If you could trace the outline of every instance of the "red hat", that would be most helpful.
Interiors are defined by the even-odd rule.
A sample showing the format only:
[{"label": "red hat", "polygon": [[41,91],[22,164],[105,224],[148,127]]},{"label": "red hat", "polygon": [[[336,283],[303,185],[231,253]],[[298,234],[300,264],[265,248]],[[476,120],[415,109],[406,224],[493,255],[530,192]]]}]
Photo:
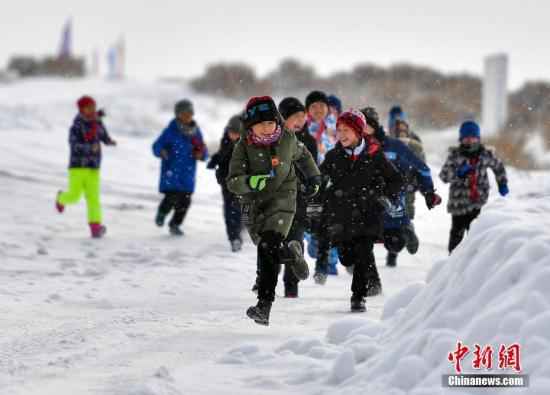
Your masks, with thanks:
[{"label": "red hat", "polygon": [[353,109],[349,109],[341,114],[338,118],[337,122],[337,126],[342,123],[353,129],[359,136],[363,135],[366,124],[366,120],[364,115],[360,111]]},{"label": "red hat", "polygon": [[82,96],[77,102],[78,109],[81,111],[84,108],[92,105],[95,106],[96,104],[95,100],[91,97],[89,96]]}]

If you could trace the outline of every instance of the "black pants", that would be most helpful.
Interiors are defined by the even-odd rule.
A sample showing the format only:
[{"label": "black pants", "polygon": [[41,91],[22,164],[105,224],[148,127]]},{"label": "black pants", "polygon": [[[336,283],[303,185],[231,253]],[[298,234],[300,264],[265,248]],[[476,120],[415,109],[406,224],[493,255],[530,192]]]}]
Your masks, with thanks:
[{"label": "black pants", "polygon": [[241,209],[239,200],[236,195],[232,193],[225,187],[222,187],[222,191],[224,202],[224,215],[226,228],[226,232],[229,240],[232,241],[237,239],[241,239],[242,224],[241,221]]},{"label": "black pants", "polygon": [[159,207],[159,211],[165,215],[169,214],[172,209],[175,211],[170,222],[169,226],[173,227],[174,226],[179,227],[183,222],[191,203],[191,198],[192,194],[188,192],[166,192],[164,198],[161,202]]},{"label": "black pants", "polygon": [[449,241],[448,249],[450,253],[458,246],[464,237],[465,232],[469,230],[471,223],[480,215],[480,210],[476,209],[464,215],[452,215],[452,224]]},{"label": "black pants", "polygon": [[258,244],[258,299],[273,302],[275,298],[275,291],[277,284],[280,265],[280,256],[283,239],[283,235],[272,231],[268,231],[260,235],[261,238]]},{"label": "black pants", "polygon": [[375,261],[373,250],[375,239],[368,237],[359,237],[347,242],[342,243],[337,246],[340,260],[343,265],[347,267],[354,266],[351,290],[354,298],[366,297],[367,291],[367,286],[374,284],[379,284],[380,280]]},{"label": "black pants", "polygon": [[[306,216],[307,202],[303,201],[299,198],[297,206],[297,210],[294,218],[292,226],[286,239],[286,243],[294,240],[299,242],[302,248],[302,252],[304,252],[304,235],[306,228]],[[294,286],[298,284],[299,280],[294,274],[292,270],[285,265],[283,279],[286,287],[290,287]]]}]

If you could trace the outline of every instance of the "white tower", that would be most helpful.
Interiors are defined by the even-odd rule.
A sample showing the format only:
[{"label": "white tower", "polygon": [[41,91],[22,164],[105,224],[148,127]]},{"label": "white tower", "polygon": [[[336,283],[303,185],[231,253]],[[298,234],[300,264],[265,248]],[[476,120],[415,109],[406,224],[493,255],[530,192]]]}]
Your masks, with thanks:
[{"label": "white tower", "polygon": [[482,94],[482,124],[484,134],[492,134],[496,133],[505,125],[508,115],[508,94],[507,90],[508,68],[508,58],[506,54],[497,54],[485,57],[484,68],[484,76]]}]

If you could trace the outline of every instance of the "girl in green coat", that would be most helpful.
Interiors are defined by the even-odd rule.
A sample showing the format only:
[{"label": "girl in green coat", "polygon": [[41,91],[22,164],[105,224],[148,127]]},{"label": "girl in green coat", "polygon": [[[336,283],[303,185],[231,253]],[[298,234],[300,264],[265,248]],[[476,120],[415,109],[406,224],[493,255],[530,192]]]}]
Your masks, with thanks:
[{"label": "girl in green coat", "polygon": [[[227,185],[230,191],[242,197],[244,215],[251,238],[258,247],[259,273],[258,296],[258,304],[249,308],[246,314],[258,324],[268,325],[271,306],[274,299],[278,276],[279,266],[283,260],[292,264],[291,269],[299,279],[306,279],[309,274],[307,264],[303,258],[301,247],[298,242],[283,243],[290,230],[296,210],[297,190],[297,181],[296,168],[303,174],[306,181],[307,195],[314,196],[318,191],[321,180],[319,171],[309,151],[296,137],[293,133],[284,129],[280,115],[272,98],[266,96],[250,98],[243,116],[243,124],[247,132],[236,145],[231,159]],[[292,259],[286,260],[290,255]]]}]

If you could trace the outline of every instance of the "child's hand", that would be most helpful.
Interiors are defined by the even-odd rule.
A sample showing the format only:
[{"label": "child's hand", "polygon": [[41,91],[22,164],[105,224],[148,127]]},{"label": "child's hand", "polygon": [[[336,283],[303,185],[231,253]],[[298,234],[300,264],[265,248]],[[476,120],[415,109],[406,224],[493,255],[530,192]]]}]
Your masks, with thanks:
[{"label": "child's hand", "polygon": [[111,139],[108,145],[113,146],[117,146],[117,142],[115,140]]},{"label": "child's hand", "polygon": [[249,177],[248,184],[253,191],[259,192],[263,190],[267,185],[267,181],[270,177],[270,175],[254,175]]},{"label": "child's hand", "polygon": [[504,197],[505,196],[509,193],[509,189],[507,185],[508,184],[500,184],[498,188],[499,190],[500,195]]},{"label": "child's hand", "polygon": [[167,150],[163,149],[160,152],[160,157],[165,160],[168,160],[169,159],[169,155]]},{"label": "child's hand", "polygon": [[100,148],[100,147],[99,143],[94,143],[93,145],[92,143],[91,149],[92,153],[96,153],[99,152]]},{"label": "child's hand", "polygon": [[424,195],[425,199],[427,208],[431,210],[432,209],[436,206],[441,204],[442,203],[442,199],[439,195],[434,192],[428,192]]}]

